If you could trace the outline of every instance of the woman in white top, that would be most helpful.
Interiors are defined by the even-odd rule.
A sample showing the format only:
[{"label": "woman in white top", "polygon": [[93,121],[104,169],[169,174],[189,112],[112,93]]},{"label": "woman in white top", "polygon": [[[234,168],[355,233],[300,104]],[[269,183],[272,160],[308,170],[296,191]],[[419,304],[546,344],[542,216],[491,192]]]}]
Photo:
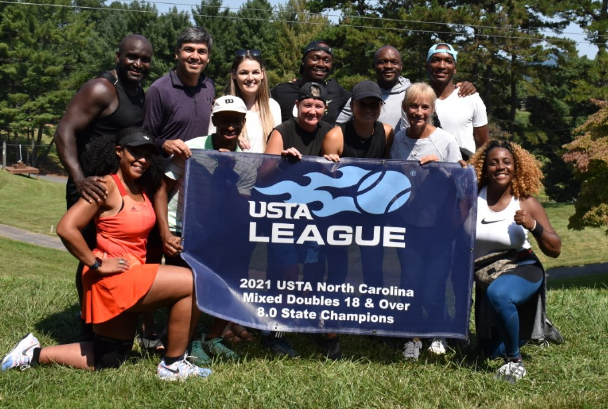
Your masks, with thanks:
[{"label": "woman in white top", "polygon": [[408,88],[402,104],[402,108],[409,121],[410,126],[401,130],[396,134],[390,151],[389,158],[394,159],[412,160],[419,161],[421,165],[434,161],[451,162],[458,162],[462,159],[456,137],[432,125],[432,119],[435,112],[436,93],[427,83],[415,83]]},{"label": "woman in white top", "polygon": [[[414,289],[427,302],[426,306],[416,305],[412,312],[426,322],[439,322],[445,318],[441,306],[446,302],[444,297],[453,254],[452,245],[455,238],[446,234],[443,226],[447,223],[452,223],[450,217],[454,212],[442,207],[428,207],[426,197],[442,195],[446,198],[449,192],[437,189],[435,181],[444,174],[436,168],[424,166],[421,170],[427,176],[417,178],[421,181],[408,205],[411,209],[410,216],[404,220],[409,239],[405,249],[398,251],[401,267],[402,286]],[[427,83],[415,83],[408,88],[402,104],[402,108],[411,126],[400,131],[395,135],[388,158],[418,161],[422,166],[431,162],[460,162],[464,166],[456,138],[452,135],[432,125],[432,119],[435,112],[436,93]],[[407,360],[418,360],[422,347],[422,339],[414,338],[406,341],[403,353]],[[429,350],[436,354],[445,354],[447,345],[445,338],[433,338]],[[418,272],[415,276],[411,274],[412,270]]]},{"label": "woman in white top", "polygon": [[[239,146],[244,152],[261,153],[265,151],[267,139],[274,127],[281,123],[281,112],[279,104],[269,96],[268,85],[260,50],[237,50],[232,66],[230,83],[226,90],[226,94],[237,96],[244,100],[247,107],[246,124],[239,139]],[[215,132],[215,128],[210,125],[209,134]]]},{"label": "woman in white top", "polygon": [[[544,271],[540,262],[531,250],[528,233],[532,234],[542,252],[549,257],[558,257],[561,251],[561,240],[550,224],[544,208],[532,195],[538,193],[541,185],[542,174],[534,158],[517,144],[503,140],[490,140],[471,157],[470,162],[475,168],[478,180],[478,202],[475,253],[476,258],[512,249],[517,253],[515,268],[509,269],[494,279],[484,291],[483,283],[476,281],[476,323],[478,343],[483,352],[493,357],[503,357],[506,363],[497,371],[496,378],[514,382],[526,375],[519,347],[522,336],[523,324],[522,314],[527,313],[522,306],[544,289]],[[544,304],[542,308],[543,326],[545,317]],[[533,310],[538,305],[534,303]],[[532,316],[538,315],[533,311]]]}]

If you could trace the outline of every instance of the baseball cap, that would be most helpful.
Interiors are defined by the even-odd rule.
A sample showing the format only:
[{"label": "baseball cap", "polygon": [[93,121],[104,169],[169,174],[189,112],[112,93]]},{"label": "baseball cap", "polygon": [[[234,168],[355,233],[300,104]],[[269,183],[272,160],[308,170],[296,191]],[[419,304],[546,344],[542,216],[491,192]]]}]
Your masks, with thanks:
[{"label": "baseball cap", "polygon": [[[310,43],[305,47],[305,51],[303,52],[302,59],[304,59],[307,54],[312,51],[324,51],[328,53],[333,56],[333,52],[332,48],[328,45],[327,41],[321,40],[315,40]],[[325,45],[320,45],[320,44],[324,44]]]},{"label": "baseball cap", "polygon": [[327,98],[327,92],[326,88],[322,85],[318,83],[312,82],[307,82],[300,88],[298,96],[298,101],[311,98],[320,100],[327,104],[326,100]]},{"label": "baseball cap", "polygon": [[374,97],[380,99],[382,102],[382,94],[379,85],[375,82],[367,80],[358,83],[353,87],[352,96],[352,100],[360,100],[369,97]]},{"label": "baseball cap", "polygon": [[[429,50],[427,56],[427,63],[428,63],[432,56],[437,53],[447,53],[451,55],[454,59],[454,62],[457,62],[457,56],[458,52],[449,44],[445,43],[440,43],[433,45]],[[443,45],[449,47],[446,49],[442,48],[438,49],[436,48]]]},{"label": "baseball cap", "polygon": [[154,153],[161,154],[158,148],[154,142],[155,138],[144,129],[135,129],[131,132],[128,131],[124,134],[119,134],[119,138],[117,142],[118,146],[132,146],[132,147],[148,145],[153,149]]},{"label": "baseball cap", "polygon": [[244,102],[241,98],[235,96],[227,95],[228,96],[223,96],[216,99],[213,106],[212,113],[213,114],[220,112],[236,112],[244,114],[247,114],[247,108]]}]

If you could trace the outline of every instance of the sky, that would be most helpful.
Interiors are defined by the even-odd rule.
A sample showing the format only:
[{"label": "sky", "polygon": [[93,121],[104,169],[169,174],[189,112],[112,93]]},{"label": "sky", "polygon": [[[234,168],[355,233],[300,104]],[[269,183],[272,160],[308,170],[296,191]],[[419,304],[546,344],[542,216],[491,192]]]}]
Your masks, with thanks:
[{"label": "sky", "polygon": [[[577,48],[581,56],[585,55],[591,59],[595,58],[598,48],[587,41],[581,28],[575,24],[570,24],[559,37],[574,40],[577,44]],[[175,0],[174,2],[162,1],[147,1],[155,5],[162,14],[166,12],[175,5],[181,11],[186,11],[190,12],[193,7],[200,4],[200,0]],[[241,5],[245,3],[245,0],[223,0],[222,4],[223,8],[231,8],[238,9]],[[288,0],[268,0],[272,5],[285,4]],[[331,12],[331,20],[337,21],[340,12]],[[551,33],[544,33],[546,34],[555,35]]]}]

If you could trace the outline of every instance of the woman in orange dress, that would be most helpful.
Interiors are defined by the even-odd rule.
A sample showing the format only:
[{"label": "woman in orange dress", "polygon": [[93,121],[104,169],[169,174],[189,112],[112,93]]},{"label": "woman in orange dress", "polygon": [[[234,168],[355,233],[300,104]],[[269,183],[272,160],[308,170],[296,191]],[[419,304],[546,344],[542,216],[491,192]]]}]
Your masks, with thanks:
[{"label": "woman in orange dress", "polygon": [[[186,361],[186,347],[193,332],[200,313],[196,306],[193,276],[189,269],[179,267],[145,263],[147,236],[157,220],[147,193],[153,194],[159,185],[163,170],[153,138],[144,129],[131,128],[121,131],[116,137],[101,138],[96,145],[97,150],[90,155],[100,174],[111,172],[105,178],[106,200],[90,203],[81,198],[64,216],[57,227],[57,233],[71,254],[84,264],[83,279],[84,290],[82,314],[87,323],[93,323],[94,342],[84,342],[40,348],[39,341],[30,333],[2,360],[2,371],[17,367],[24,369],[38,364],[55,363],[88,370],[118,367],[127,359],[132,347],[139,314],[166,306],[170,308],[168,324],[168,342],[166,354],[157,367],[157,376],[164,380],[178,380],[193,376],[207,377],[212,371],[192,365]],[[95,250],[90,251],[80,231],[91,219],[95,220],[97,231],[97,245]]]}]

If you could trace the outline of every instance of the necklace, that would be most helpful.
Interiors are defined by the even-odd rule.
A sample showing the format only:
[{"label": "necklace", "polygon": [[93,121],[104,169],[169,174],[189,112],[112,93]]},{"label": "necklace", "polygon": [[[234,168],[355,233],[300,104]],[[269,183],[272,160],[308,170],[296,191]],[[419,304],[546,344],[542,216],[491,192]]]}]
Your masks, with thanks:
[{"label": "necklace", "polygon": [[365,138],[362,138],[354,128],[353,126],[353,130],[355,131],[355,134],[359,140],[359,141],[362,145],[370,141],[374,135],[375,131],[375,128],[372,129],[372,132],[370,136]]},{"label": "necklace", "polygon": [[427,138],[413,138],[408,135],[407,130],[406,132],[406,136],[411,144],[411,156],[415,158],[417,158],[419,153],[423,146],[426,139]]}]

